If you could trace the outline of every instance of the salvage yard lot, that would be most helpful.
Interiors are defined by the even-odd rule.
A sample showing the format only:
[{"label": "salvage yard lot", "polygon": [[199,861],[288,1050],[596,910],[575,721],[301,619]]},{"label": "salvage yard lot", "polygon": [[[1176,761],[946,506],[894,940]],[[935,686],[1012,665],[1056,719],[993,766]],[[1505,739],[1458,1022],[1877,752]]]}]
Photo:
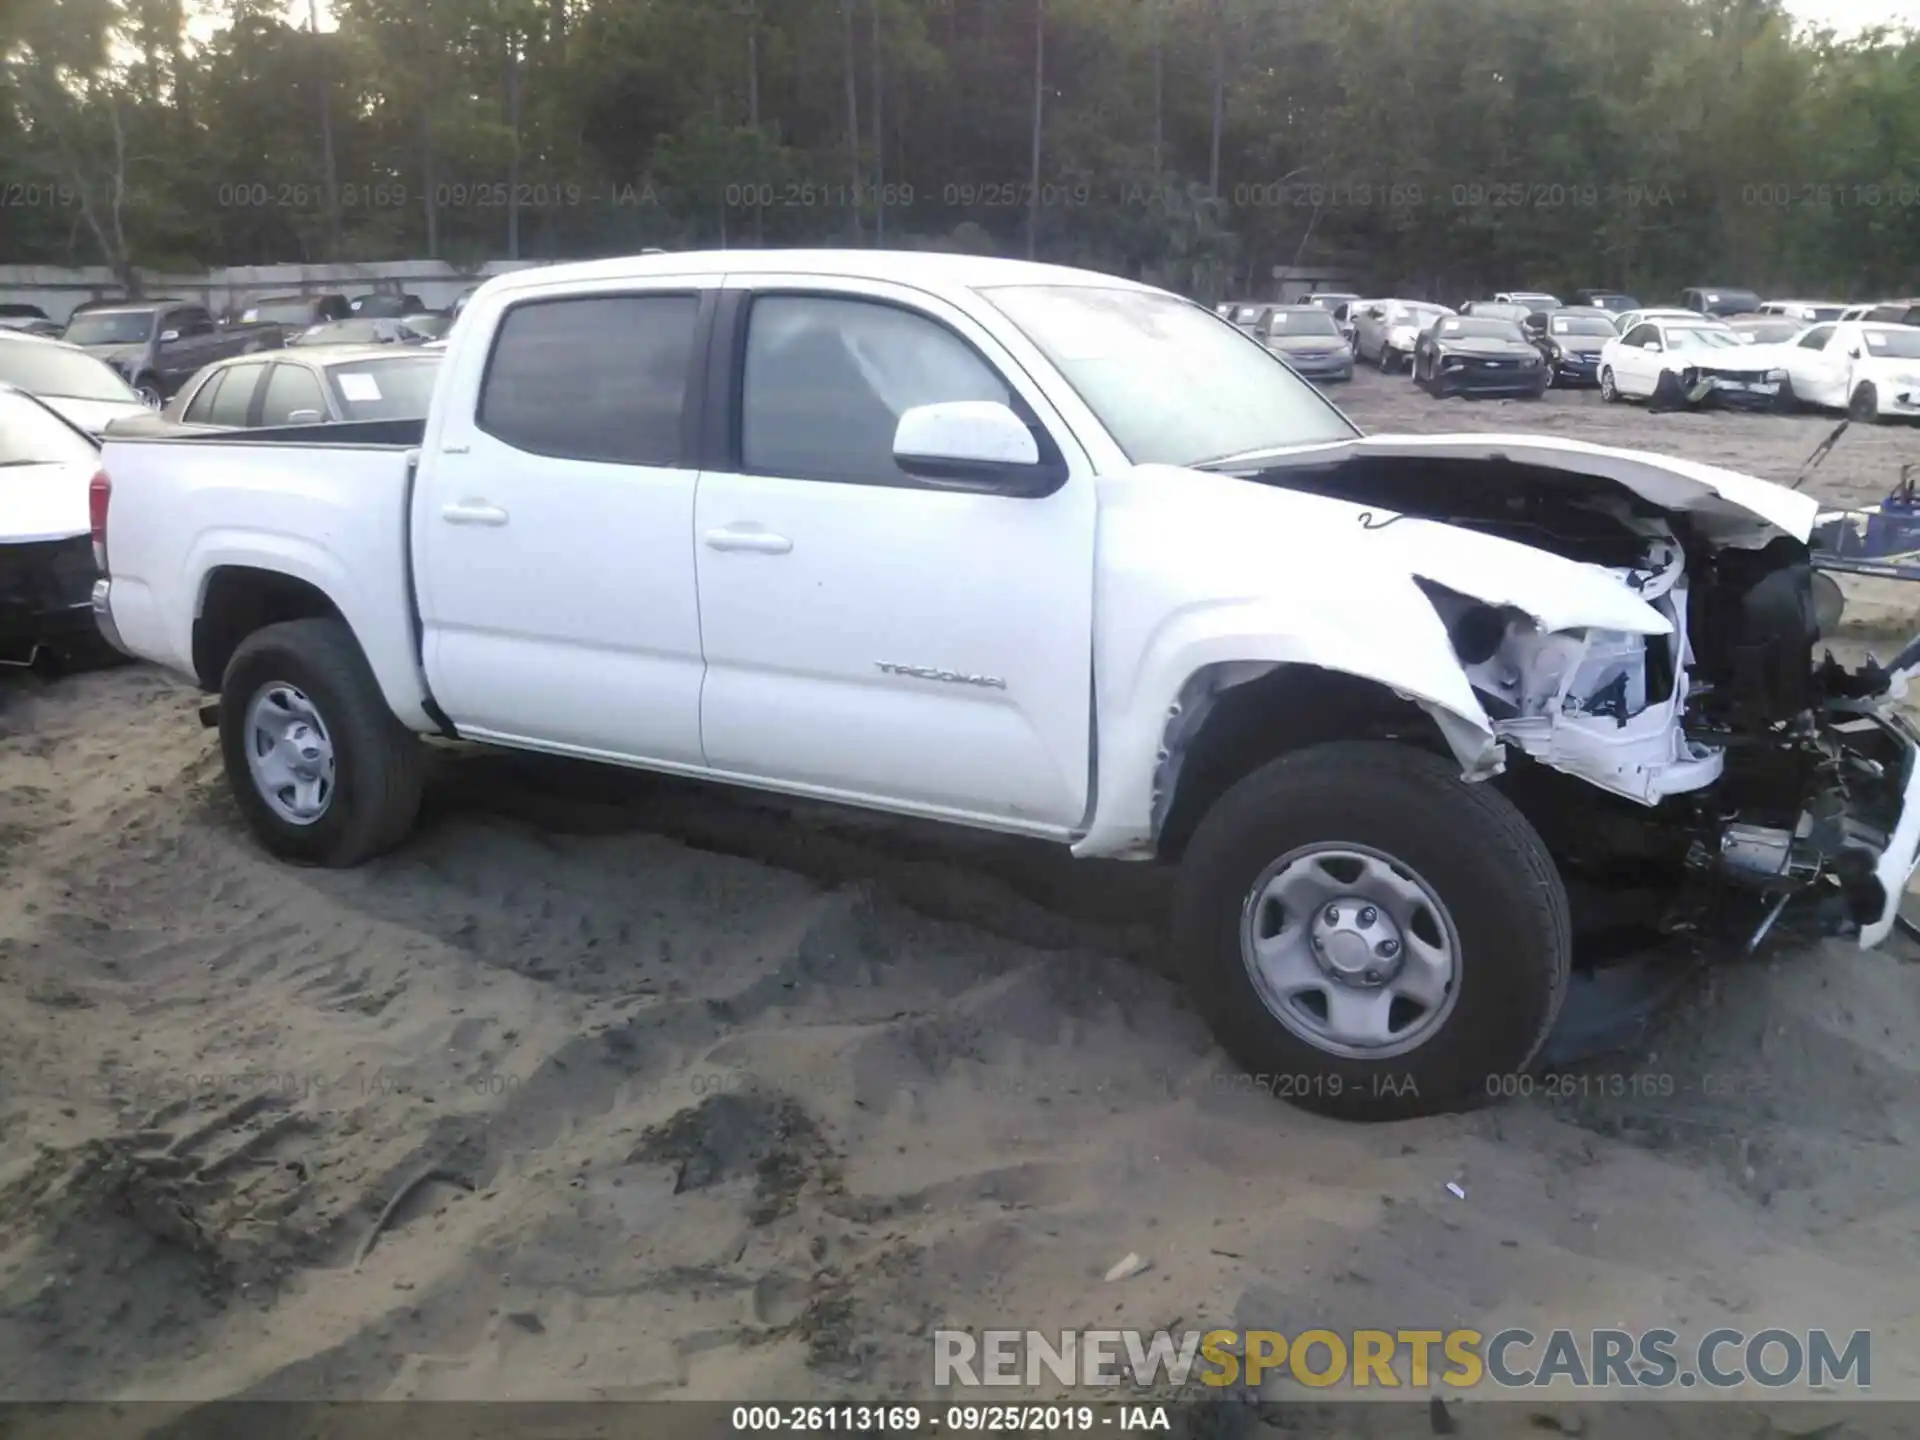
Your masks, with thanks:
[{"label": "salvage yard lot", "polygon": [[[1920,1397],[1920,952],[1903,938],[1865,956],[1844,943],[1776,950],[1714,976],[1644,1046],[1575,1083],[1465,1117],[1365,1129],[1315,1119],[1241,1085],[1163,967],[1158,876],[1137,867],[1082,867],[1048,850],[642,777],[498,755],[441,755],[420,833],[393,856],[351,873],[292,869],[264,858],[227,797],[196,694],[140,666],[63,681],[0,680],[0,1360],[10,1396],[150,1396],[871,1398],[925,1393],[934,1327],[1643,1327],[1873,1330],[1875,1393]],[[1657,414],[1558,391],[1539,401],[1433,401],[1404,378],[1362,373],[1334,396],[1366,430],[1529,430],[1681,454],[1789,483],[1838,418]],[[1852,426],[1806,487],[1838,504],[1877,500],[1920,452],[1920,431]],[[1920,626],[1898,585],[1858,591],[1875,638]],[[1754,1434],[1751,1419],[1702,1413],[1696,1434]],[[383,1206],[426,1168],[436,1170],[375,1232]],[[1102,1276],[1131,1251],[1151,1267],[1119,1283]]]}]

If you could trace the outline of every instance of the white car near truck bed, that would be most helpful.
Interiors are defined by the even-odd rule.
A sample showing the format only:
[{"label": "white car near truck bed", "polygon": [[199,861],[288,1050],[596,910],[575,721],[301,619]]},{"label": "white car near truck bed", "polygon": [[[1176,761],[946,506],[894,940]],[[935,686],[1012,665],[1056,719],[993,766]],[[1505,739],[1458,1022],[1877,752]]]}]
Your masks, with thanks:
[{"label": "white car near truck bed", "polygon": [[707,778],[1052,840],[1079,855],[1181,863],[1173,938],[1203,1008],[1235,1059],[1315,1110],[1370,1119],[1473,1105],[1532,1062],[1567,990],[1577,895],[1658,894],[1648,924],[1756,932],[1788,905],[1871,946],[1886,937],[1920,845],[1915,736],[1876,706],[1905,668],[1817,666],[1810,498],[1714,467],[1539,436],[1364,437],[1308,384],[1229,322],[1173,295],[1104,275],[973,256],[801,251],[664,255],[541,268],[487,281],[456,321],[425,422],[109,441],[93,498],[100,625],[119,645],[216,691],[221,747],[237,802],[267,847],[304,862],[351,866],[400,842],[423,785],[419,734],[511,746]]}]

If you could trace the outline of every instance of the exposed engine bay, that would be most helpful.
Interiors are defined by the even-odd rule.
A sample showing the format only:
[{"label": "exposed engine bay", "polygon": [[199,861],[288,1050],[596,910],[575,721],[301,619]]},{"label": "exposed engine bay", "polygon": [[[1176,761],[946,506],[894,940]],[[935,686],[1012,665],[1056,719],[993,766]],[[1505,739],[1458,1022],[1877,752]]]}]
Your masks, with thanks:
[{"label": "exposed engine bay", "polygon": [[1915,762],[1915,731],[1875,702],[1904,688],[1904,667],[1920,664],[1920,641],[1890,664],[1848,669],[1816,648],[1839,620],[1839,587],[1812,567],[1806,542],[1767,525],[1733,527],[1722,513],[1658,505],[1612,478],[1485,456],[1354,454],[1330,464],[1293,456],[1256,478],[1374,508],[1359,519],[1369,529],[1417,518],[1500,536],[1594,567],[1613,577],[1666,621],[1671,633],[1543,628],[1535,616],[1420,579],[1508,758],[1496,782],[1516,799],[1569,872],[1609,886],[1659,892],[1660,929],[1700,928],[1729,908],[1757,946],[1791,899],[1829,933],[1853,933],[1872,946],[1890,930],[1920,836],[1896,835]]}]

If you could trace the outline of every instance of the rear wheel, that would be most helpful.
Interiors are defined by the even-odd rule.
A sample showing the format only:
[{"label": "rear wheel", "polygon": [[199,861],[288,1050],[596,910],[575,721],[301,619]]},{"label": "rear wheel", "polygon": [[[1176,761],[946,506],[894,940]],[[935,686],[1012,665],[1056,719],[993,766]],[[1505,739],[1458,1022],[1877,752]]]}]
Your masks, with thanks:
[{"label": "rear wheel", "polygon": [[422,789],[422,754],[417,739],[390,713],[373,672],[345,623],[331,619],[303,619],[268,626],[249,636],[236,650],[223,677],[219,709],[221,746],[230,788],[251,827],[270,851],[285,858],[337,868],[353,866],[399,843],[417,815]]},{"label": "rear wheel", "polygon": [[1184,860],[1175,921],[1176,942],[1221,1044],[1261,1084],[1306,1109],[1353,1120],[1382,1120],[1471,1108],[1516,1088],[1557,1016],[1569,976],[1570,930],[1564,887],[1542,840],[1509,800],[1488,785],[1463,783],[1453,765],[1423,750],[1395,743],[1344,742],[1311,747],[1272,761],[1226,792],[1198,827]]}]

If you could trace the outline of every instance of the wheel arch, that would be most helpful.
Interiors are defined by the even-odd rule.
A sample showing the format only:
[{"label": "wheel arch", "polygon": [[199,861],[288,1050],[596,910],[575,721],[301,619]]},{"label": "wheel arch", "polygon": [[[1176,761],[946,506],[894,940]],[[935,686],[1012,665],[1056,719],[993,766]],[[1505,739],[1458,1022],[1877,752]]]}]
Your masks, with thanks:
[{"label": "wheel arch", "polygon": [[1190,678],[1163,735],[1152,803],[1152,844],[1156,858],[1177,862],[1206,811],[1233,785],[1273,758],[1314,745],[1341,740],[1380,739],[1399,741],[1458,761],[1466,770],[1482,765],[1484,746],[1475,720],[1458,716],[1429,701],[1419,701],[1371,677],[1306,663],[1207,665]]},{"label": "wheel arch", "polygon": [[222,564],[212,567],[203,578],[192,628],[191,655],[195,675],[204,691],[218,692],[226,667],[236,649],[249,636],[268,625],[296,619],[327,618],[339,620],[352,630],[341,607],[319,583],[279,570],[248,564]]}]

